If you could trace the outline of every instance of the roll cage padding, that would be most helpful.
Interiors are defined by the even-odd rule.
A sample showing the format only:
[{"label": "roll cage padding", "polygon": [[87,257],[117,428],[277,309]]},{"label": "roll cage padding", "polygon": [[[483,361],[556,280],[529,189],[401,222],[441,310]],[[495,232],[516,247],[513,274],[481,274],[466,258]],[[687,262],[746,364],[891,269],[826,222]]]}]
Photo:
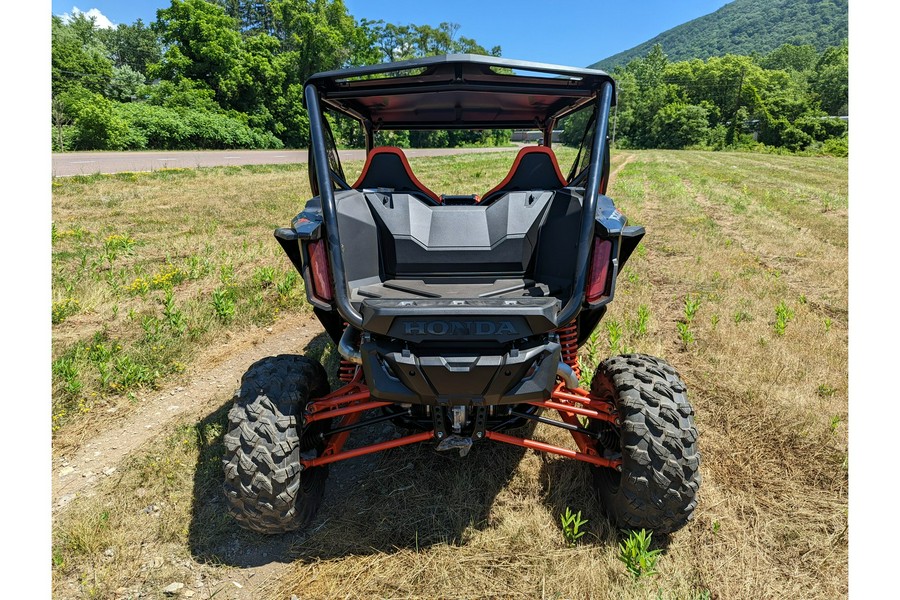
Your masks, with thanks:
[{"label": "roll cage padding", "polygon": [[396,192],[401,193],[422,194],[437,204],[441,204],[440,197],[421,183],[413,173],[405,155],[400,148],[391,146],[375,147],[369,152],[363,169],[358,179],[351,187],[359,190],[366,189],[389,188]]},{"label": "roll cage padding", "polygon": [[537,191],[541,190],[554,191],[566,187],[567,183],[561,172],[555,155],[549,147],[543,146],[525,146],[519,151],[509,172],[502,182],[486,193],[482,198],[481,203],[489,202],[497,198],[502,193],[516,191]]}]

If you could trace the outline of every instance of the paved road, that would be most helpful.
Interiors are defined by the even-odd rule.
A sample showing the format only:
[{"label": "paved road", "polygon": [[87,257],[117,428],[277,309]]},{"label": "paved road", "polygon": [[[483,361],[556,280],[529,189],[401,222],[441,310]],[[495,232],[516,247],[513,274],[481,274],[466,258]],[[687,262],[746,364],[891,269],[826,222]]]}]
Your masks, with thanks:
[{"label": "paved road", "polygon": [[[52,158],[52,175],[56,177],[102,173],[114,173],[130,171],[153,171],[165,168],[189,168],[232,165],[306,163],[307,159],[307,150],[226,150],[220,151],[121,152],[83,152],[53,153]],[[410,157],[429,156],[518,150],[518,145],[500,148],[452,148],[430,149],[408,149],[404,152]],[[364,160],[364,150],[341,150],[340,155],[342,160]]]}]

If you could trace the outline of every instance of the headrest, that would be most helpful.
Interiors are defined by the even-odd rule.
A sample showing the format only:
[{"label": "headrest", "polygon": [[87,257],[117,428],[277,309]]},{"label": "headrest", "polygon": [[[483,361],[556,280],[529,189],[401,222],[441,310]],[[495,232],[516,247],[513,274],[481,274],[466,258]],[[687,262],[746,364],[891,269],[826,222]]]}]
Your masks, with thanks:
[{"label": "headrest", "polygon": [[556,190],[567,186],[566,181],[561,172],[555,155],[550,148],[543,146],[525,146],[519,151],[507,176],[501,183],[493,188],[483,196],[482,202],[488,201],[490,197],[502,192],[540,190]]},{"label": "headrest", "polygon": [[357,189],[368,188],[390,188],[397,192],[405,193],[422,194],[438,204],[442,203],[439,196],[422,184],[415,176],[412,171],[405,155],[400,148],[391,146],[374,147],[369,153],[361,174],[352,187]]}]

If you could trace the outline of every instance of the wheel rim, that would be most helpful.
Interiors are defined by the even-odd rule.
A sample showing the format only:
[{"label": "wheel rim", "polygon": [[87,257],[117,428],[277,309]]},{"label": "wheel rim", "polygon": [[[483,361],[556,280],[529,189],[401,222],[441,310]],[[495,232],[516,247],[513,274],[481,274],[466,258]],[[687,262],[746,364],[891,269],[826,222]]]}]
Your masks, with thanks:
[{"label": "wheel rim", "polygon": [[[613,460],[621,460],[622,456],[621,447],[622,447],[621,434],[618,427],[606,422],[600,422],[596,428],[599,436],[597,443],[597,450],[601,457]],[[598,467],[598,473],[604,483],[611,493],[616,493],[620,487],[622,473],[615,469],[603,467]]]},{"label": "wheel rim", "polygon": [[[607,421],[592,420],[588,429],[597,433],[596,450],[601,457],[613,460],[620,460],[624,457],[622,452],[623,442],[620,427]],[[622,472],[613,468],[597,467],[597,474],[606,489],[611,493],[617,493],[621,484]],[[615,397],[610,383],[605,378],[601,378],[595,383],[593,393],[603,401],[616,408]]]}]

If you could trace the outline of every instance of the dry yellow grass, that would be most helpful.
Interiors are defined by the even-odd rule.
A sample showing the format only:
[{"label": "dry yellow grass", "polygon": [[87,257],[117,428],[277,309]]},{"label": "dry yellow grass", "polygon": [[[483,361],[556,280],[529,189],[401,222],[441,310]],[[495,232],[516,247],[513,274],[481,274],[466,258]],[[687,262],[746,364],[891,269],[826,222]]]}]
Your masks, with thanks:
[{"label": "dry yellow grass", "polygon": [[[272,540],[241,531],[225,516],[221,497],[220,442],[225,406],[198,424],[187,423],[136,456],[90,498],[76,500],[54,525],[54,590],[57,597],[158,597],[168,582],[204,579],[203,598],[234,568],[252,569],[276,560],[285,564],[256,586],[253,597],[526,598],[834,598],[847,596],[847,162],[841,159],[690,152],[618,152],[613,168],[622,166],[609,192],[632,222],[645,225],[649,233],[621,276],[617,298],[582,359],[589,364],[609,354],[610,346],[664,356],[682,373],[695,408],[702,456],[701,501],[692,524],[656,544],[664,550],[656,576],[633,582],[617,559],[617,534],[602,517],[585,465],[520,449],[481,444],[466,459],[436,453],[424,445],[333,465],[325,505],[308,531]],[[133,212],[167,197],[171,208],[155,215],[160,236],[181,220],[171,213],[199,194],[213,202],[211,186],[232,191],[257,210],[218,212],[217,238],[225,249],[244,239],[266,239],[296,211],[293,189],[307,189],[303,173],[201,172],[180,182],[154,182],[159,189],[114,217],[97,207],[92,218],[118,232],[141,221]],[[411,164],[424,183],[441,192],[476,193],[504,175],[511,157],[412,159]],[[576,549],[566,548],[558,518],[568,505],[589,519],[587,535]],[[685,317],[685,298],[699,302],[686,344],[676,325]],[[563,432],[538,426],[536,437],[570,445]],[[284,270],[286,260],[259,250],[272,265]],[[642,305],[649,313],[645,332],[637,326]],[[119,193],[131,198],[139,193],[118,181]],[[152,502],[162,507],[156,517],[142,510]],[[272,221],[249,222],[253,215],[274,214]],[[266,198],[284,189],[280,207]],[[98,181],[84,184],[91,193],[108,183]],[[790,319],[778,326],[777,307]]]}]

